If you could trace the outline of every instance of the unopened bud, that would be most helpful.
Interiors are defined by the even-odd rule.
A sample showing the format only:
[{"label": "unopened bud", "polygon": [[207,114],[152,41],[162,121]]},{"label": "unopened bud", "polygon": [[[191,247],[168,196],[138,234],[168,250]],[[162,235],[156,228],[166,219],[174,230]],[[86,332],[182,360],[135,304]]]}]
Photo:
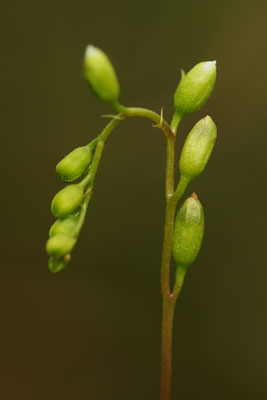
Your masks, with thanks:
[{"label": "unopened bud", "polygon": [[209,159],[216,141],[217,133],[217,129],[215,124],[212,119],[208,115],[206,117],[197,122],[187,137],[182,151],[179,163],[180,171],[181,175],[183,175],[191,179],[192,179],[199,175],[204,169]]},{"label": "unopened bud", "polygon": [[53,215],[58,218],[61,218],[73,213],[77,209],[81,203],[83,199],[83,190],[81,186],[77,184],[74,184],[67,186],[60,191],[56,194],[52,201],[51,208]]},{"label": "unopened bud", "polygon": [[61,259],[53,258],[55,257],[50,257],[48,261],[48,267],[51,273],[55,273],[60,271],[65,268],[66,264]]},{"label": "unopened bud", "polygon": [[53,256],[50,257],[48,261],[48,266],[51,273],[56,273],[60,271],[65,268],[68,263],[70,259],[70,255],[68,254],[61,258],[57,258]]},{"label": "unopened bud", "polygon": [[201,246],[204,230],[204,215],[202,207],[196,195],[194,194],[186,200],[178,212],[177,215],[174,226],[172,251],[173,257],[178,266],[186,268],[192,264],[199,252]]},{"label": "unopened bud", "polygon": [[60,234],[64,234],[72,237],[76,237],[77,233],[76,231],[78,222],[78,218],[79,214],[78,213],[74,215],[68,215],[67,217],[56,220],[49,230],[49,236],[51,237]]},{"label": "unopened bud", "polygon": [[91,150],[88,145],[83,147],[79,147],[75,149],[66,156],[58,163],[56,167],[56,171],[59,176],[63,181],[68,182],[72,182],[78,179],[84,175],[90,164],[92,159],[92,155]]},{"label": "unopened bud", "polygon": [[202,62],[194,66],[181,80],[178,86],[174,96],[174,100],[175,112],[182,116],[191,114],[195,112],[201,108],[206,102],[213,90],[215,84],[216,78],[216,61],[209,61],[207,62]]},{"label": "unopened bud", "polygon": [[118,103],[119,91],[120,91],[119,86],[118,80],[114,69],[110,61],[106,55],[102,50],[91,45],[86,48],[84,59],[84,76],[91,88],[95,95],[101,100],[112,105]]},{"label": "unopened bud", "polygon": [[76,242],[77,241],[73,238],[69,236],[61,234],[56,235],[49,238],[46,245],[46,249],[48,254],[57,258],[61,258],[62,257],[66,254],[70,253],[72,249]]}]

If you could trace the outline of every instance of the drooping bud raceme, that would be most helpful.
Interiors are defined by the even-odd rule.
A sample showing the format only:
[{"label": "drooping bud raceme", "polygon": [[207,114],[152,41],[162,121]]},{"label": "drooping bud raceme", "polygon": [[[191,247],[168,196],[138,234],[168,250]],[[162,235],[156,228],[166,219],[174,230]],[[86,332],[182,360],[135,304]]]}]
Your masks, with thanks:
[{"label": "drooping bud raceme", "polygon": [[174,95],[174,99],[175,113],[181,116],[188,115],[193,113],[200,109],[206,102],[213,90],[215,84],[216,78],[216,61],[209,61],[207,62],[202,62],[194,66],[181,80]]},{"label": "drooping bud raceme", "polygon": [[102,50],[91,45],[86,48],[84,59],[84,76],[86,80],[89,84],[92,90],[99,99],[109,104],[113,105],[118,103],[118,99],[120,90],[118,80],[114,69],[110,61],[106,55]]},{"label": "drooping bud raceme", "polygon": [[186,268],[192,264],[199,252],[201,246],[204,230],[204,215],[202,207],[196,195],[194,194],[185,201],[179,211],[178,211],[174,226],[172,250],[173,257],[178,267]]},{"label": "drooping bud raceme", "polygon": [[73,213],[77,209],[81,203],[83,199],[83,189],[80,185],[76,184],[68,185],[56,194],[52,201],[51,208],[53,215],[58,218],[61,218]]},{"label": "drooping bud raceme", "polygon": [[79,219],[79,213],[75,213],[77,214],[68,215],[67,217],[56,220],[50,229],[49,234],[50,237],[60,234],[69,235],[67,236],[76,237],[77,235],[77,227]]},{"label": "drooping bud raceme", "polygon": [[217,133],[217,129],[215,124],[212,119],[208,115],[206,117],[197,122],[187,137],[182,151],[179,163],[180,171],[181,175],[186,177],[191,180],[197,176],[202,172],[206,165],[209,159],[216,141]]},{"label": "drooping bud raceme", "polygon": [[56,171],[59,176],[63,181],[68,182],[72,182],[78,179],[84,175],[90,164],[92,159],[92,154],[91,150],[89,146],[82,146],[84,147],[79,147],[75,149],[66,156],[58,163],[56,167]]},{"label": "drooping bud raceme", "polygon": [[49,238],[46,245],[46,249],[48,254],[57,258],[63,257],[66,254],[70,253],[72,249],[76,242],[77,241],[73,238],[67,235],[62,234],[58,234]]}]

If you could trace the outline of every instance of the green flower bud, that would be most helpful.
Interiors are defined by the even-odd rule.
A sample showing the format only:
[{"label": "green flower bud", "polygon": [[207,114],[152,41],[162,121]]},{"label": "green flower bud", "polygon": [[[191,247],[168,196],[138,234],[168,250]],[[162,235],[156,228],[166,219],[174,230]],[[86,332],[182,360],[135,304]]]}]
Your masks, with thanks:
[{"label": "green flower bud", "polygon": [[70,255],[68,254],[64,256],[63,259],[56,258],[52,256],[49,258],[48,262],[48,266],[50,270],[51,273],[55,273],[60,271],[65,268],[70,259]]},{"label": "green flower bud", "polygon": [[212,119],[208,115],[206,117],[197,122],[187,137],[182,151],[179,163],[180,171],[181,175],[192,179],[199,175],[204,169],[209,159],[216,141],[217,133],[217,129],[215,124]]},{"label": "green flower bud", "polygon": [[62,257],[66,254],[70,253],[72,249],[76,242],[77,241],[73,238],[69,236],[61,234],[56,235],[49,238],[46,245],[46,249],[48,254],[57,258],[61,258]]},{"label": "green flower bud", "polygon": [[119,92],[120,91],[119,86],[118,80],[114,69],[110,61],[106,55],[102,50],[91,45],[86,48],[84,59],[84,76],[86,80],[89,84],[92,90],[97,97],[104,102],[111,104],[115,104],[118,102]]},{"label": "green flower bud", "polygon": [[83,190],[81,186],[77,184],[74,184],[67,186],[60,191],[56,194],[52,201],[51,208],[53,215],[58,218],[61,218],[73,213],[77,209],[81,203],[83,199]]},{"label": "green flower bud", "polygon": [[174,226],[172,251],[173,257],[178,266],[186,268],[192,264],[199,252],[201,246],[204,230],[204,215],[202,207],[196,195],[193,192],[192,196],[185,201],[179,211],[178,211]]},{"label": "green flower bud", "polygon": [[215,84],[216,78],[216,61],[209,61],[207,62],[202,62],[194,66],[181,80],[178,86],[174,96],[174,101],[175,111],[181,116],[188,115],[193,113],[200,109],[206,102],[213,90]]},{"label": "green flower bud", "polygon": [[92,159],[92,154],[89,146],[80,147],[75,149],[66,156],[58,163],[56,167],[56,171],[59,176],[63,181],[68,182],[72,182],[78,179],[84,175],[90,164]]},{"label": "green flower bud", "polygon": [[76,234],[77,236],[76,230],[78,222],[78,218],[79,214],[78,213],[74,215],[70,215],[64,218],[61,218],[55,221],[55,222],[51,227],[49,232],[49,236],[51,237],[60,234],[69,235],[67,236],[76,237]]}]

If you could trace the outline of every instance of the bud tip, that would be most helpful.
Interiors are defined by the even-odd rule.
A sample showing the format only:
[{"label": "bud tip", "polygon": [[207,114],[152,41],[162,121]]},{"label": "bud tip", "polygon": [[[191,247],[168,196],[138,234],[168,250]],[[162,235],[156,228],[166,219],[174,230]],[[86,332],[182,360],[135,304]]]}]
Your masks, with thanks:
[{"label": "bud tip", "polygon": [[196,193],[194,191],[191,195],[191,197],[195,199],[197,201],[198,201],[198,197]]},{"label": "bud tip", "polygon": [[91,45],[87,45],[86,48],[85,54],[88,56],[93,54],[96,50],[96,47],[90,44]]},{"label": "bud tip", "polygon": [[215,60],[211,61],[207,61],[206,64],[212,66],[214,65],[214,67],[217,63],[217,61]]}]

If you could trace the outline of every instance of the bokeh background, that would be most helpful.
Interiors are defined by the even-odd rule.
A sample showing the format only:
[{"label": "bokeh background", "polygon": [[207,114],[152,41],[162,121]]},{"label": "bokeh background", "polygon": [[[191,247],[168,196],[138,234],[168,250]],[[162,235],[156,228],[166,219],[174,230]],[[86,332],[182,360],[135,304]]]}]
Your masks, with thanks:
[{"label": "bokeh background", "polygon": [[163,105],[166,119],[172,116],[172,97],[180,77],[180,68],[188,70],[199,61],[216,59],[218,63],[218,78],[215,91],[203,110],[182,122],[177,146],[178,154],[187,133],[197,120],[208,113],[218,125],[218,142],[205,172],[187,189],[187,195],[196,190],[205,209],[206,229],[202,251],[188,273],[175,315],[174,344],[173,399],[243,399],[266,399],[267,327],[266,210],[267,81],[266,2],[237,0],[213,1],[146,1],[68,0],[24,1],[15,0],[1,3],[0,117],[1,131],[1,187],[0,370],[0,398],[7,400],[104,399],[153,400],[159,397],[160,351],[160,258],[163,233],[165,144],[163,135],[144,120],[130,120],[121,125],[107,143],[98,174],[85,225],[68,268],[60,274],[50,275],[44,245],[53,219],[50,212],[51,198],[62,186],[54,171],[56,163],[73,148],[87,143],[97,135],[107,121],[99,117],[111,111],[92,96],[82,78],[82,61],[85,45],[92,43],[104,49],[115,65],[121,84],[121,100],[123,104],[149,107],[159,112]]}]

